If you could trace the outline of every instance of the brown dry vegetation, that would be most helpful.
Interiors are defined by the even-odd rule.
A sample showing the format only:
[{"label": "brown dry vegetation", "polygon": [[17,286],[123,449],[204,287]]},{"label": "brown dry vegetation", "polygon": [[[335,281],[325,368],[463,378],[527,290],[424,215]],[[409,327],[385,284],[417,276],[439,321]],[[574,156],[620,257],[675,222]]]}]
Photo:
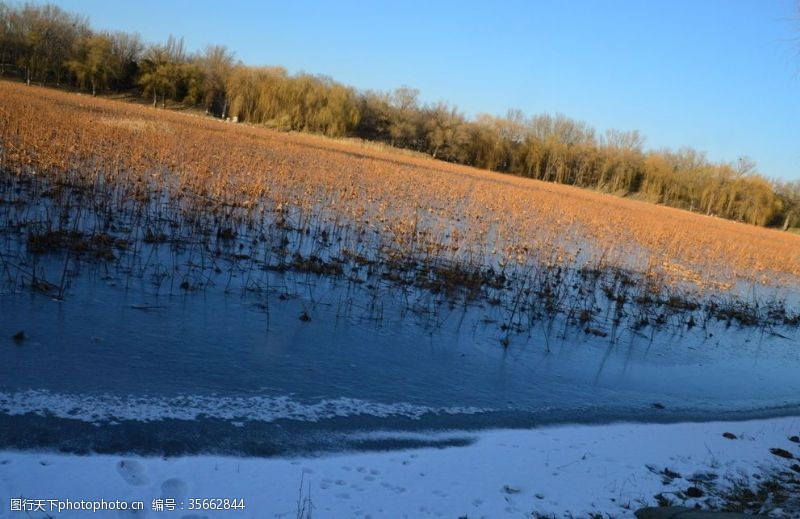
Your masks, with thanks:
[{"label": "brown dry vegetation", "polygon": [[734,162],[708,160],[704,152],[690,148],[645,150],[644,137],[637,131],[607,130],[601,134],[588,124],[562,115],[528,114],[512,109],[503,116],[480,114],[471,119],[446,102],[420,104],[418,90],[405,86],[389,92],[361,91],[327,77],[304,73],[290,74],[282,67],[254,67],[236,62],[231,51],[215,44],[200,52],[188,52],[181,39],[170,36],[165,42],[145,44],[136,33],[97,31],[90,26],[87,19],[50,4],[7,5],[0,0],[0,77],[16,78],[29,84],[74,88],[97,95],[114,93],[155,106],[192,110],[284,131],[308,132],[334,137],[361,138],[458,164],[605,192],[747,223],[790,230],[800,225],[800,181],[770,180],[758,172],[756,163],[742,155]]},{"label": "brown dry vegetation", "polygon": [[565,186],[518,178],[308,135],[288,135],[244,125],[227,125],[216,120],[171,113],[0,81],[0,137],[4,146],[3,169],[18,173],[44,175],[56,179],[67,170],[86,183],[122,183],[129,197],[140,197],[164,190],[200,205],[255,207],[266,200],[279,211],[290,207],[328,219],[347,219],[391,238],[398,250],[412,248],[457,259],[489,257],[500,265],[525,262],[531,255],[552,264],[563,262],[597,267],[618,266],[648,272],[674,282],[688,281],[698,285],[728,286],[740,279],[779,283],[793,283],[800,274],[800,237],[784,233]]}]

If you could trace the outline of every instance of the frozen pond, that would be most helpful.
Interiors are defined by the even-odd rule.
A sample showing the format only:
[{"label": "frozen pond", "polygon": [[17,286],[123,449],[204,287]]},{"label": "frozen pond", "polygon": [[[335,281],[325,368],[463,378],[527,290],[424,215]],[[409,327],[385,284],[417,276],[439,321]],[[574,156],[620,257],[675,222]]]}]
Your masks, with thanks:
[{"label": "frozen pond", "polygon": [[572,422],[711,420],[786,415],[800,410],[797,298],[788,289],[738,287],[734,292],[709,294],[670,287],[652,276],[575,258],[551,262],[539,249],[520,252],[518,263],[502,267],[481,257],[463,260],[447,247],[433,255],[399,250],[373,229],[308,216],[283,206],[228,226],[215,213],[169,204],[157,196],[141,207],[119,201],[84,210],[82,191],[11,182],[5,186],[10,202],[0,206],[0,337],[6,344],[0,348],[0,448],[43,448],[74,452],[199,453],[270,455],[324,450],[375,449],[421,445],[457,445],[468,441],[462,433],[443,437],[440,432]]},{"label": "frozen pond", "polygon": [[[710,420],[791,414],[800,408],[797,331],[716,326],[669,332],[621,330],[610,337],[593,336],[558,323],[541,324],[503,349],[490,305],[440,305],[436,315],[413,314],[391,296],[382,298],[379,319],[356,294],[345,312],[341,309],[342,285],[319,277],[311,298],[298,295],[290,298],[208,290],[179,296],[156,296],[144,288],[89,274],[75,279],[67,299],[60,301],[25,290],[0,296],[0,326],[6,343],[0,354],[0,447],[49,447],[74,452],[227,452],[262,455],[329,449],[402,447],[430,442],[413,432],[574,422]],[[391,431],[377,440],[361,441],[364,432]],[[27,338],[17,344],[10,336],[23,329]],[[440,442],[458,445],[458,436]]]}]

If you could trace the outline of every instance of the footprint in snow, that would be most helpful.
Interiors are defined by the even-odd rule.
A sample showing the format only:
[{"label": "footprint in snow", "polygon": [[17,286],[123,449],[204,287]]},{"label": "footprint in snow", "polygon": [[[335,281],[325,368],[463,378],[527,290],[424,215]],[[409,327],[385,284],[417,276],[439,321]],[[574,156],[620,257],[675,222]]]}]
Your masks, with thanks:
[{"label": "footprint in snow", "polygon": [[188,494],[188,486],[186,482],[178,478],[171,478],[164,481],[161,486],[161,499],[173,499],[177,502],[185,501]]},{"label": "footprint in snow", "polygon": [[399,486],[395,486],[387,482],[383,482],[382,481],[381,486],[390,490],[396,493],[402,493],[406,491],[407,490],[403,487]]},{"label": "footprint in snow", "polygon": [[129,484],[135,486],[141,486],[149,483],[149,479],[146,474],[146,470],[144,465],[138,461],[129,459],[117,462],[116,467],[117,471],[124,480]]}]

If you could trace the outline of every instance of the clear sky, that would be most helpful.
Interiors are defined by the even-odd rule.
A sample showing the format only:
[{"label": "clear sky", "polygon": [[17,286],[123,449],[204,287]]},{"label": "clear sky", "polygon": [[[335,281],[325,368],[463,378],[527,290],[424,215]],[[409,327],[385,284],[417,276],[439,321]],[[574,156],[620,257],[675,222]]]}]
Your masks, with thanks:
[{"label": "clear sky", "polygon": [[429,0],[377,1],[226,0],[159,1],[55,0],[62,8],[87,15],[95,28],[137,31],[148,41],[164,40],[170,34],[183,37],[190,51],[212,44],[226,44],[243,63],[283,65],[291,72],[321,73],[360,89],[389,90],[404,84],[420,89],[423,102],[445,100],[455,104],[468,115],[484,112],[500,115],[515,107],[529,113],[562,113],[598,128],[637,129],[647,137],[647,148],[691,146],[706,151],[712,160],[734,161],[743,154],[752,157],[768,177],[800,179],[800,29],[793,0],[623,0],[459,1]]}]

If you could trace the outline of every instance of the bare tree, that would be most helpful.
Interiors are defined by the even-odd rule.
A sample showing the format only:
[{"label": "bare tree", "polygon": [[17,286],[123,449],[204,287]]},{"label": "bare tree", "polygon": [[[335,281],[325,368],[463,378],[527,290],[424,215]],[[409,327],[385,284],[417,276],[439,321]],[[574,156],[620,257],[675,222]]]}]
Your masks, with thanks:
[{"label": "bare tree", "polygon": [[226,86],[234,66],[234,54],[224,46],[216,45],[207,47],[204,53],[198,60],[203,76],[203,103],[207,111],[223,118],[227,118],[230,101],[226,91]]}]

